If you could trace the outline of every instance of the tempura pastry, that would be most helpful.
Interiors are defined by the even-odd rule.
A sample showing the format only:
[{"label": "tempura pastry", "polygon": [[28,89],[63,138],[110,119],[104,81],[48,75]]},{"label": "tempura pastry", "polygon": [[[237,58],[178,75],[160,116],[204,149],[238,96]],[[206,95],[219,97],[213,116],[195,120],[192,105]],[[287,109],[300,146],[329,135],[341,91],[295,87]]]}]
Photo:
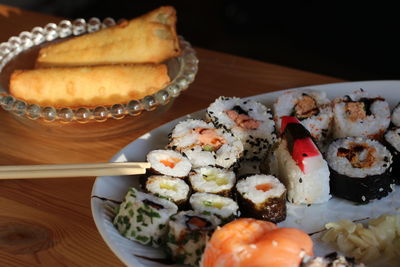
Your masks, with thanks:
[{"label": "tempura pastry", "polygon": [[147,95],[152,94],[163,88],[169,83],[170,79],[168,75],[166,65],[162,64],[143,64],[129,66],[119,65],[84,67],[50,68],[30,70],[17,70],[13,72],[10,81],[10,93],[15,97],[29,102],[45,106],[64,107],[76,107],[85,106],[89,107],[101,105],[109,106],[116,103],[126,103],[133,99],[141,99]]},{"label": "tempura pastry", "polygon": [[102,30],[93,33],[87,34],[54,44],[45,47],[40,50],[36,63],[36,67],[65,66],[78,66],[95,65],[137,63],[159,63],[176,56],[180,53],[179,41],[176,32],[176,12],[173,7],[168,6],[161,7],[142,16]]}]

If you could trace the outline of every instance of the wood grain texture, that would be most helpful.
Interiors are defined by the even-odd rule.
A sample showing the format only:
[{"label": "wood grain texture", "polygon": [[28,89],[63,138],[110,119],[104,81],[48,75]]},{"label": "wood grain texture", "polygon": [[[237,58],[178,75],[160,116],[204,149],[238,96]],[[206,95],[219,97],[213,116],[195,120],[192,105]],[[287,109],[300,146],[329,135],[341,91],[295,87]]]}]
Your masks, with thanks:
[{"label": "wood grain texture", "polygon": [[[72,135],[62,138],[54,136],[55,129],[40,126],[19,120],[5,110],[0,110],[0,165],[67,163],[103,162],[108,160],[117,152],[136,138],[156,127],[178,117],[208,106],[219,95],[242,97],[300,86],[337,82],[342,81],[334,78],[202,49],[196,48],[200,62],[198,74],[194,83],[174,101],[169,109],[144,113],[142,117],[132,117],[117,121],[112,121],[107,124],[87,124],[81,127],[89,128],[86,138],[76,138]],[[105,244],[95,226],[91,215],[90,204],[90,194],[93,183],[93,178],[78,178],[76,179],[56,179],[0,181],[0,266],[119,266],[123,265]],[[0,41],[5,41],[11,36],[40,25],[61,20],[50,16],[29,12],[0,5]],[[118,127],[116,132],[109,139],[96,135],[96,129],[106,129]],[[74,127],[71,125],[64,125],[61,127]]]}]

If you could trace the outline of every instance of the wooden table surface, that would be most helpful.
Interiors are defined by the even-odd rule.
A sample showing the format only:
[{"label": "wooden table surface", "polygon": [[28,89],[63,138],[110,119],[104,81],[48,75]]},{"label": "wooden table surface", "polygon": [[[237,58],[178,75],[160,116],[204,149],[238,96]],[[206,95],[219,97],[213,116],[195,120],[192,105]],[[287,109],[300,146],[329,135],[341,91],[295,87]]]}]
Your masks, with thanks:
[{"label": "wooden table surface", "polygon": [[[169,111],[159,115],[143,126],[128,132],[121,133],[115,138],[95,138],[83,140],[51,136],[51,130],[47,135],[37,134],[37,128],[22,123],[6,111],[0,109],[0,165],[65,163],[106,162],[118,151],[141,135],[158,126],[175,118],[208,106],[219,95],[242,97],[294,87],[336,82],[342,80],[325,76],[203,49],[196,48],[199,61],[199,71],[195,81],[173,104]],[[96,229],[90,210],[90,195],[95,178],[77,178],[59,179],[20,180],[0,180],[0,266],[119,266],[123,265],[107,246]],[[47,15],[35,13],[0,5],[0,41],[3,42],[25,30],[30,30],[35,26],[43,26],[49,22],[56,22],[61,19]]]}]

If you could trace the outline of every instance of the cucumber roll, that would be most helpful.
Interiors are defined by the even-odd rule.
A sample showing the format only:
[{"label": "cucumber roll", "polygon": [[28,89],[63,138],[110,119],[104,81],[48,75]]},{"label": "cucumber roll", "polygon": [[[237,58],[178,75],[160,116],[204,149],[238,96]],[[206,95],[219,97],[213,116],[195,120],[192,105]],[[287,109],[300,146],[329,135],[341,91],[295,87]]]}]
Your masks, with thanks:
[{"label": "cucumber roll", "polygon": [[181,153],[187,156],[191,163],[193,168],[197,168],[205,166],[217,166],[225,168],[229,168],[233,166],[241,156],[243,152],[243,146],[239,139],[238,139],[231,134],[224,130],[215,128],[213,124],[200,120],[188,119],[177,124],[170,135],[170,140],[168,147]]},{"label": "cucumber roll", "polygon": [[229,170],[213,167],[203,167],[201,168],[195,169],[190,173],[189,178],[190,183],[194,192],[200,192],[213,193],[225,196],[231,196],[231,191],[234,186],[236,181],[236,177],[234,172]]},{"label": "cucumber roll", "polygon": [[179,178],[175,177],[167,176],[154,175],[149,177],[146,181],[145,187],[146,191],[147,191],[158,197],[167,199],[173,202],[178,206],[182,206],[188,201],[190,191],[189,186],[185,181]]},{"label": "cucumber roll", "polygon": [[397,185],[400,185],[400,127],[396,127],[387,131],[387,132],[384,137],[385,139],[385,143],[387,147],[391,153],[393,157],[392,171],[392,175]]},{"label": "cucumber roll", "polygon": [[335,140],[329,147],[327,153],[327,159],[331,172],[330,182],[332,195],[356,202],[365,203],[373,199],[379,199],[388,195],[394,186],[394,182],[390,172],[392,161],[392,156],[388,149],[376,140],[368,139],[364,137],[349,137]]},{"label": "cucumber roll", "polygon": [[167,237],[166,248],[167,252],[176,264],[185,264],[193,266],[198,266],[206,244],[212,233],[220,223],[220,220],[214,216],[210,216],[191,211],[183,211],[172,216],[169,222],[169,231]]},{"label": "cucumber roll", "polygon": [[361,89],[351,94],[341,98],[337,98],[333,101],[334,123],[333,134],[334,138],[341,138],[349,136],[363,136],[374,139],[381,139],[383,136],[390,123],[390,112],[389,105],[384,98],[378,97],[371,97],[363,90]]},{"label": "cucumber roll", "polygon": [[162,243],[167,233],[167,226],[170,216],[177,213],[178,208],[173,202],[159,198],[153,195],[144,193],[139,191],[134,188],[130,188],[115,217],[113,223],[121,235],[131,240],[133,240],[145,245],[150,245],[154,247],[159,247]]},{"label": "cucumber roll", "polygon": [[275,153],[277,160],[279,173],[278,177],[286,187],[287,191],[287,197],[288,201],[294,204],[310,204],[323,203],[327,201],[331,198],[329,186],[329,168],[307,130],[295,117],[289,116],[284,116],[281,123],[282,139]]},{"label": "cucumber roll", "polygon": [[189,160],[178,152],[171,150],[154,150],[149,152],[147,156],[147,161],[151,164],[151,168],[150,172],[156,174],[160,174],[172,176],[177,177],[186,177],[191,169],[192,166]]},{"label": "cucumber roll", "polygon": [[278,179],[270,175],[253,175],[239,181],[236,186],[236,189],[238,193],[238,202],[242,216],[255,218],[258,219],[270,221],[276,223],[283,221],[286,217],[286,188]]},{"label": "cucumber roll", "polygon": [[193,209],[197,212],[207,215],[215,215],[223,220],[223,222],[227,222],[239,216],[239,208],[237,203],[233,199],[214,194],[208,193],[194,193],[190,198],[190,203]]},{"label": "cucumber roll", "polygon": [[253,100],[247,100],[234,97],[225,97],[221,96],[212,103],[208,108],[206,112],[207,116],[214,124],[218,128],[222,128],[230,132],[239,139],[240,139],[244,147],[244,157],[249,159],[254,158],[261,159],[265,153],[269,145],[276,141],[275,124],[270,110],[268,109],[262,104]]},{"label": "cucumber roll", "polygon": [[325,92],[307,89],[309,90],[289,90],[279,96],[273,105],[274,117],[278,131],[281,131],[281,120],[283,116],[294,116],[299,120],[310,133],[313,138],[319,143],[323,144],[329,136],[331,132],[331,127],[333,115],[332,111],[331,102],[327,97]]}]

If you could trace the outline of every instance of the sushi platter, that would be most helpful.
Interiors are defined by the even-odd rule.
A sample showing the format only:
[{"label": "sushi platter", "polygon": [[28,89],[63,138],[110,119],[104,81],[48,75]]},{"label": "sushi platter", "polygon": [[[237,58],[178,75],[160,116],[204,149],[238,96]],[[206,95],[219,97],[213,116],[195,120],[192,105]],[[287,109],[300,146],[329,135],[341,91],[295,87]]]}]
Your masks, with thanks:
[{"label": "sushi platter", "polygon": [[[393,215],[400,219],[400,182],[398,176],[400,143],[396,144],[399,133],[400,112],[390,115],[400,100],[399,92],[400,82],[396,81],[359,82],[337,83],[299,88],[258,95],[243,99],[232,96],[222,96],[214,101],[208,108],[182,117],[154,129],[128,145],[112,158],[112,162],[147,161],[153,166],[149,175],[138,177],[108,176],[98,177],[93,187],[91,199],[92,213],[97,227],[104,240],[116,255],[128,266],[160,266],[177,263],[208,266],[208,261],[220,257],[208,247],[221,241],[212,235],[211,241],[207,242],[215,228],[215,235],[223,236],[223,231],[249,222],[238,217],[250,218],[275,234],[295,228],[302,233],[292,233],[307,243],[312,241],[315,260],[324,261],[322,257],[336,251],[340,254],[345,254],[335,244],[322,241],[328,229],[324,226],[344,219],[364,224],[383,215]],[[399,266],[400,255],[390,258],[386,252],[371,261],[365,266]],[[307,259],[311,246],[302,249],[302,266],[313,266]],[[191,248],[181,247],[177,238],[183,234],[190,240]],[[361,266],[353,262],[343,266]],[[192,227],[201,228],[205,231],[194,231]]]}]

